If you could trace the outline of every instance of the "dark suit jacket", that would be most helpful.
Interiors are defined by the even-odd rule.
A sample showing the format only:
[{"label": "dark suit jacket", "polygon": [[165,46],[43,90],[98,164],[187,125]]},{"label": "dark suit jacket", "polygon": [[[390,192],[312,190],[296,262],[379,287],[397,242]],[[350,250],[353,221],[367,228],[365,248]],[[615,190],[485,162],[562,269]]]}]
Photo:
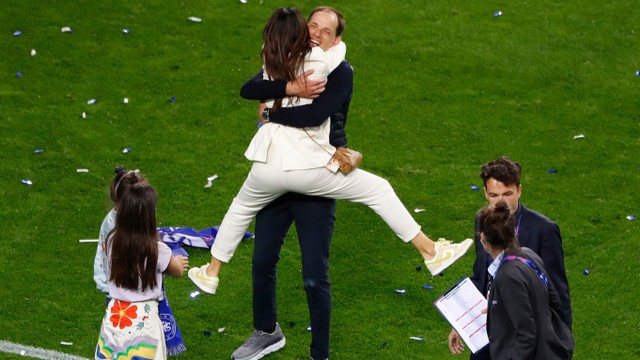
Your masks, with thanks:
[{"label": "dark suit jacket", "polygon": [[[543,215],[527,208],[521,202],[514,216],[518,232],[518,238],[521,246],[531,249],[542,259],[544,267],[559,294],[561,305],[560,316],[571,330],[572,324],[572,317],[569,288],[564,261],[564,253],[559,228],[557,224]],[[487,269],[491,259],[481,245],[479,237],[479,220],[476,216],[475,227],[476,258],[471,279],[479,290],[486,295],[487,289]]]},{"label": "dark suit jacket", "polygon": [[[487,330],[490,342],[490,351],[492,360],[523,359],[540,360],[571,359],[574,345],[571,332],[566,324],[559,318],[560,304],[558,295],[552,282],[545,283],[530,266],[519,260],[503,261],[496,274],[488,301],[489,307],[487,322]],[[533,261],[539,270],[547,274],[542,265],[542,261],[531,249],[523,248],[522,257]]]}]

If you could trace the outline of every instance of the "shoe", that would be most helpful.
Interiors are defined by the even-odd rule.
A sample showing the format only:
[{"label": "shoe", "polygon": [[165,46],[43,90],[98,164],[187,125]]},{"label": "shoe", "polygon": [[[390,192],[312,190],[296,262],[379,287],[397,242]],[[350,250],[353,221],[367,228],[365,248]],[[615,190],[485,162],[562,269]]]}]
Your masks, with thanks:
[{"label": "shoe", "polygon": [[232,354],[231,359],[234,360],[257,360],[284,347],[286,340],[279,325],[277,324],[273,333],[268,333],[257,330],[255,330],[250,338]]},{"label": "shoe", "polygon": [[432,275],[435,276],[439,274],[455,262],[464,255],[473,243],[473,239],[467,239],[458,244],[452,244],[451,242],[444,239],[439,239],[435,244],[435,248],[436,254],[434,258],[430,260],[425,260],[425,265]]},{"label": "shoe", "polygon": [[193,267],[188,271],[188,275],[195,285],[203,291],[210,294],[215,294],[219,283],[218,277],[211,277],[206,275],[206,269],[210,264],[206,264],[201,267]]}]

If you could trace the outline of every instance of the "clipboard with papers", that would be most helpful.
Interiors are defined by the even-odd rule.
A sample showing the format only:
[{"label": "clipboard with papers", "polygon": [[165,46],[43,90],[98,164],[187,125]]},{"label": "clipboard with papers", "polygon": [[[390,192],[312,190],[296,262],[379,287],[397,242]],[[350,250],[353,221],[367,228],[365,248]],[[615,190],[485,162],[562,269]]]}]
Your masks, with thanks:
[{"label": "clipboard with papers", "polygon": [[446,292],[433,303],[439,311],[458,333],[469,348],[474,353],[481,349],[489,343],[486,327],[487,315],[481,312],[487,308],[487,299],[477,289],[469,277],[463,279]]}]

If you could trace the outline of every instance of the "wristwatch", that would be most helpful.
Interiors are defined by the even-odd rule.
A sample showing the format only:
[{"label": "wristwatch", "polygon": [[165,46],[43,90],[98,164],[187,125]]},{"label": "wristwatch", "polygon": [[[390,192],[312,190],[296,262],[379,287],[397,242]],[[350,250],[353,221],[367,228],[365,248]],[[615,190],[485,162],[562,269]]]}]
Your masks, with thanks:
[{"label": "wristwatch", "polygon": [[270,112],[271,108],[270,108],[266,107],[268,108],[263,109],[261,115],[261,120],[264,122],[269,122],[270,118]]}]

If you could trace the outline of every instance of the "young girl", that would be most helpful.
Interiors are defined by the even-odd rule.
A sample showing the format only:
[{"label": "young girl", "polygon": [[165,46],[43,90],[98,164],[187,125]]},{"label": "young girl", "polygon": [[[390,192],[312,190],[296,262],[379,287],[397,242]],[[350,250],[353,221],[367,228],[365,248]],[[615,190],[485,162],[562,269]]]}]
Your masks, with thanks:
[{"label": "young girl", "polygon": [[[403,241],[412,243],[424,258],[426,266],[433,275],[438,274],[462,256],[474,242],[469,239],[460,244],[452,244],[446,241],[435,243],[424,234],[394,192],[388,181],[365,171],[357,169],[345,175],[328,165],[336,149],[329,144],[329,132],[330,123],[328,119],[318,127],[298,129],[267,122],[258,130],[245,154],[248,159],[253,161],[251,172],[225,215],[211,250],[211,263],[190,269],[189,277],[199,288],[208,293],[215,293],[219,281],[217,277],[223,262],[229,261],[253,218],[266,205],[287,191],[364,203],[377,212]],[[309,48],[310,39],[306,21],[296,9],[285,8],[276,10],[263,30],[263,44],[264,72],[269,79],[292,81],[301,73],[311,68],[315,77],[325,77],[343,60],[346,50],[339,40],[326,53],[319,47]],[[310,99],[285,98],[267,102],[272,112],[283,106],[295,106],[309,103]]]},{"label": "young girl", "polygon": [[160,241],[156,228],[156,220],[157,194],[151,185],[141,180],[135,172],[128,172],[122,180],[130,176],[132,183],[128,190],[123,193],[119,199],[116,216],[115,229],[108,236],[105,248],[108,262],[107,275],[107,288],[111,299],[108,304],[102,324],[95,355],[95,359],[135,358],[140,359],[166,359],[167,353],[163,329],[158,310],[158,302],[164,299],[162,288],[162,274],[180,277],[188,266],[188,257],[172,257],[170,248]]}]

